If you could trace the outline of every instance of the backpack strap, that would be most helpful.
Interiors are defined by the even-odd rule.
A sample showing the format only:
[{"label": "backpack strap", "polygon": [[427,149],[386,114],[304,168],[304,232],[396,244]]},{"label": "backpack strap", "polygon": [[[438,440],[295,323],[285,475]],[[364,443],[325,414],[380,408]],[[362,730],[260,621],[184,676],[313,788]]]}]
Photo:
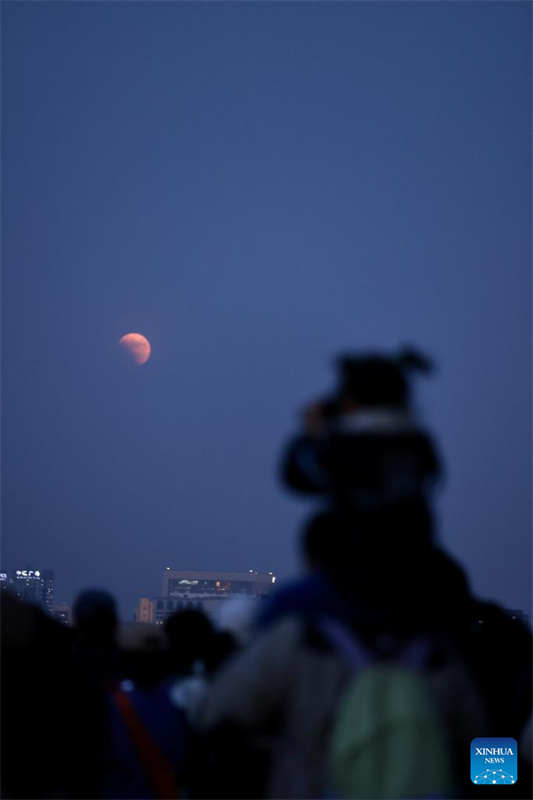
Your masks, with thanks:
[{"label": "backpack strap", "polygon": [[336,619],[326,616],[321,616],[318,621],[318,628],[332,646],[339,652],[355,671],[365,668],[375,660],[371,652],[364,646],[356,635],[350,631],[340,622]]},{"label": "backpack strap", "polygon": [[432,643],[427,639],[419,637],[408,642],[404,648],[401,655],[401,663],[402,663],[416,670],[422,670],[430,664],[433,651]]},{"label": "backpack strap", "polygon": [[113,693],[113,698],[153,791],[155,796],[159,800],[176,800],[179,796],[174,770],[142,722],[127,695],[121,688],[117,687]]},{"label": "backpack strap", "polygon": [[[327,616],[321,616],[318,621],[318,628],[330,643],[352,668],[354,672],[365,668],[379,659],[378,655],[365,646],[354,631],[350,630],[338,620]],[[415,670],[422,670],[429,664],[432,653],[432,647],[428,639],[420,637],[409,640],[400,650],[397,661]]]}]

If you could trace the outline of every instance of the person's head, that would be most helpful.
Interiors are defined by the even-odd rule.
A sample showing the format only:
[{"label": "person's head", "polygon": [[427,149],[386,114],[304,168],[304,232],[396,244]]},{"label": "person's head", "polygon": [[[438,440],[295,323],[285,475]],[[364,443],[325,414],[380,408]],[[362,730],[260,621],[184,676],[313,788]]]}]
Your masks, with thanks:
[{"label": "person's head", "polygon": [[229,630],[219,630],[214,632],[204,659],[204,663],[207,674],[213,674],[231,657],[235,655],[241,648],[243,644],[234,633]]},{"label": "person's head", "polygon": [[384,571],[398,559],[411,558],[431,544],[434,533],[433,518],[427,506],[419,502],[405,502],[370,511],[352,511],[344,513],[333,509],[315,513],[304,525],[300,542],[302,555],[306,565],[310,570],[336,571],[349,568],[356,563],[365,563],[369,566],[378,560]]},{"label": "person's head", "polygon": [[187,608],[175,612],[166,619],[164,626],[164,630],[167,637],[171,660],[179,671],[189,669],[196,660],[202,660],[207,652],[214,629],[210,619],[201,609]]},{"label": "person's head", "polygon": [[446,626],[446,620],[455,622],[463,614],[469,599],[469,586],[467,576],[456,560],[432,542],[432,524],[430,512],[421,505],[391,507],[386,510],[344,515],[330,511],[315,514],[305,525],[301,539],[302,554],[308,566],[323,573],[349,605],[360,610],[366,607],[366,616],[377,624],[384,620],[397,626],[416,624]]},{"label": "person's head", "polygon": [[404,348],[395,356],[378,353],[368,353],[357,355],[343,354],[336,360],[339,377],[338,402],[343,413],[358,408],[392,408],[408,410],[410,405],[410,377],[414,371],[429,373],[432,369],[432,363],[428,358],[412,348]]},{"label": "person's head", "polygon": [[95,589],[89,589],[80,593],[74,603],[73,611],[74,623],[79,633],[86,639],[96,643],[107,644],[114,643],[118,624],[118,619],[115,601],[112,595],[105,590]]},{"label": "person's head", "polygon": [[122,668],[126,677],[142,687],[148,687],[156,684],[162,680],[168,672],[167,653],[167,641],[161,626],[133,623],[122,627],[120,640],[122,655]]},{"label": "person's head", "polygon": [[344,517],[333,511],[322,511],[312,515],[304,524],[300,539],[300,548],[301,556],[306,567],[311,571],[325,571],[336,565],[341,557],[351,545],[351,539],[354,534],[353,529]]}]

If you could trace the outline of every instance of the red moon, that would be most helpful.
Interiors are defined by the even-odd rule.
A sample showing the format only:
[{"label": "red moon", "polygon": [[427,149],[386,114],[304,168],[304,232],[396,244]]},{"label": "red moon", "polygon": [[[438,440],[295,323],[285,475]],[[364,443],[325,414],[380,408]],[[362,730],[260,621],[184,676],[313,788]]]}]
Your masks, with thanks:
[{"label": "red moon", "polygon": [[119,343],[123,348],[127,350],[135,362],[140,365],[146,363],[150,357],[151,351],[151,346],[147,338],[138,333],[132,332],[124,335],[120,338]]}]

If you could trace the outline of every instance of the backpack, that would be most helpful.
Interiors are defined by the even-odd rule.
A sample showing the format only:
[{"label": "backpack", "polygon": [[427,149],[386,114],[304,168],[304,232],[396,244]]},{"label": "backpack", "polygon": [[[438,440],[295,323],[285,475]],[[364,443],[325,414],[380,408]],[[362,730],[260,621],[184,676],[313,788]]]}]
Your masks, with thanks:
[{"label": "backpack", "polygon": [[425,639],[413,639],[397,655],[394,661],[381,662],[350,632],[335,620],[322,618],[319,628],[334,648],[350,665],[354,673],[345,689],[334,718],[329,746],[328,774],[335,797],[393,800],[397,798],[449,798],[455,796],[453,760],[445,726],[432,694],[431,687],[423,671],[431,656],[431,643]]}]

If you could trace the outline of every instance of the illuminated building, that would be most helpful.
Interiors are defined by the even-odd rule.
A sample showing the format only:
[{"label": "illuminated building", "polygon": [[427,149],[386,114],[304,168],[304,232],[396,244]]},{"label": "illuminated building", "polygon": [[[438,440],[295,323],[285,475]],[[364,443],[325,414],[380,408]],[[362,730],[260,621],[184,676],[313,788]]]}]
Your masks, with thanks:
[{"label": "illuminated building", "polygon": [[178,599],[162,597],[156,597],[154,598],[140,598],[139,603],[134,613],[136,623],[161,624],[173,613],[184,608],[189,608],[200,607],[200,605],[193,601],[182,601]]},{"label": "illuminated building", "polygon": [[72,625],[72,608],[69,604],[63,603],[56,603],[53,607],[52,611],[52,615],[55,619],[63,624],[68,625]]},{"label": "illuminated building", "polygon": [[191,595],[213,597],[223,597],[229,594],[244,594],[258,597],[270,593],[276,577],[271,573],[261,573],[251,570],[245,573],[235,572],[176,570],[166,567],[163,572],[162,596],[167,597],[177,596],[184,597]]},{"label": "illuminated building", "polygon": [[515,609],[513,610],[509,609],[507,613],[511,616],[511,619],[522,623],[528,626],[529,624],[529,617],[524,611]]},{"label": "illuminated building", "polygon": [[16,569],[0,573],[0,588],[10,590],[20,599],[28,603],[39,606],[50,613],[53,612],[55,585],[54,571],[48,570]]},{"label": "illuminated building", "polygon": [[134,613],[135,621],[139,623],[154,623],[153,610],[154,612],[153,602],[150,598],[144,597],[139,600],[138,605]]},{"label": "illuminated building", "polygon": [[[474,620],[474,630],[481,630],[487,627],[502,625],[500,616],[490,612],[486,617],[482,611],[480,616]],[[524,611],[516,609],[499,608],[500,612],[503,611],[508,618],[510,620],[517,624],[524,625],[530,628],[529,616]]]},{"label": "illuminated building", "polygon": [[277,578],[271,573],[262,573],[252,570],[248,572],[232,572],[189,570],[176,570],[166,567],[163,572],[162,589],[162,596],[151,598],[141,598],[135,612],[135,621],[140,622],[162,624],[173,612],[188,608],[200,608],[210,616],[214,616],[222,604],[231,598],[244,595],[258,601],[270,594]]}]

